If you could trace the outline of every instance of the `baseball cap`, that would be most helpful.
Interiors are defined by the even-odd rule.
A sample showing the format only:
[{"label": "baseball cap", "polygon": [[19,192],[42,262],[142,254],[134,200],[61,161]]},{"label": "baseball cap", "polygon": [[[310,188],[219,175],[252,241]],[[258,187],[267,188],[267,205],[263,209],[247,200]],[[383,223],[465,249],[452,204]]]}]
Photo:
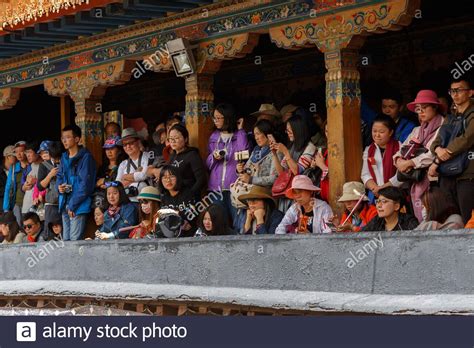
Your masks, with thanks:
[{"label": "baseball cap", "polygon": [[42,141],[39,148],[37,152],[39,155],[42,151],[46,151],[49,152],[49,147],[52,142],[53,141],[47,140],[43,141]]},{"label": "baseball cap", "polygon": [[14,146],[12,145],[8,145],[8,146],[4,148],[3,152],[3,156],[5,157],[10,156],[15,156]]},{"label": "baseball cap", "polygon": [[20,147],[21,146],[26,147],[26,142],[24,141],[18,141],[18,142],[14,144],[14,148]]}]

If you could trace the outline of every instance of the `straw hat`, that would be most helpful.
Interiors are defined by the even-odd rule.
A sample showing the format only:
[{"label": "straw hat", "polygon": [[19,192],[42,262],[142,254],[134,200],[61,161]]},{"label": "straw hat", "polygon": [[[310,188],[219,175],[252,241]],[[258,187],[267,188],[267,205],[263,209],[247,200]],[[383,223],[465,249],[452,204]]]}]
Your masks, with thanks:
[{"label": "straw hat", "polygon": [[433,104],[438,105],[439,109],[440,107],[441,112],[445,112],[445,106],[442,104],[440,102],[437,95],[435,91],[429,90],[420,90],[417,95],[414,101],[407,104],[407,108],[412,112],[416,112],[416,104]]},{"label": "straw hat", "polygon": [[248,193],[237,196],[239,200],[246,205],[248,205],[247,200],[251,199],[255,199],[270,200],[274,205],[275,203],[274,198],[272,197],[270,189],[260,186],[257,185],[253,185]]},{"label": "straw hat", "polygon": [[277,110],[273,104],[261,104],[261,105],[258,111],[251,113],[252,116],[258,116],[264,114],[273,116],[277,117],[281,117],[281,115],[279,111]]},{"label": "straw hat", "polygon": [[147,186],[142,189],[137,197],[138,200],[142,199],[145,200],[151,200],[159,202],[161,202],[161,197],[159,192],[158,189],[152,186]]},{"label": "straw hat", "polygon": [[365,194],[365,189],[364,185],[360,182],[354,181],[350,182],[348,182],[343,185],[343,193],[341,197],[339,198],[338,202],[354,201],[358,201],[361,197],[361,195],[364,195],[363,201],[368,201],[367,195],[366,197]]},{"label": "straw hat", "polygon": [[320,191],[321,189],[314,185],[310,178],[308,176],[304,175],[298,175],[293,178],[293,180],[291,186],[285,193],[286,197],[290,199],[294,199],[294,195],[293,190],[296,189],[311,191]]}]

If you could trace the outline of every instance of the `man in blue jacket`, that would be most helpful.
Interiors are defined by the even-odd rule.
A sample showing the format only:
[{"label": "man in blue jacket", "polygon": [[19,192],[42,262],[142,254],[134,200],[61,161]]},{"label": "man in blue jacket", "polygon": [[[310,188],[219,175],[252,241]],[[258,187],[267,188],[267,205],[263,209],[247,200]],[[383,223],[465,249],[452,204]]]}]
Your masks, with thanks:
[{"label": "man in blue jacket", "polygon": [[96,165],[92,155],[88,150],[79,145],[82,136],[81,129],[76,125],[71,125],[63,128],[61,139],[66,151],[62,156],[59,170],[57,176],[57,185],[59,192],[59,210],[62,216],[63,224],[63,240],[79,240],[83,238],[85,231],[87,215],[91,210],[92,193],[94,191],[96,179]]},{"label": "man in blue jacket", "polygon": [[22,187],[25,181],[29,168],[25,152],[26,144],[24,141],[19,141],[14,146],[15,155],[18,161],[15,165],[11,166],[8,173],[3,202],[3,208],[4,212],[10,211],[13,212],[19,225],[22,226],[22,218],[21,209],[23,204],[24,192],[22,191]]},{"label": "man in blue jacket", "polygon": [[381,103],[382,113],[391,117],[395,122],[397,126],[394,137],[397,140],[403,143],[411,133],[415,127],[414,123],[401,115],[402,105],[402,98],[400,93],[395,91],[391,91],[385,93],[382,98]]}]

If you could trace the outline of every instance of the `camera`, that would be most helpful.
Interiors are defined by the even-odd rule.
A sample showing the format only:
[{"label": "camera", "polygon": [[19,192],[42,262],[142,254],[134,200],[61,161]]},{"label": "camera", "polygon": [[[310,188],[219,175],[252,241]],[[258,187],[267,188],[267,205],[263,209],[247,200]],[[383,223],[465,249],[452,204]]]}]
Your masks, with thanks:
[{"label": "camera", "polygon": [[68,194],[72,192],[72,185],[66,184],[64,186],[64,193]]},{"label": "camera", "polygon": [[234,157],[236,161],[241,162],[245,162],[249,159],[250,155],[248,150],[244,150],[244,151],[235,152]]},{"label": "camera", "polygon": [[216,153],[221,157],[225,157],[227,155],[227,151],[226,149],[222,149],[220,150],[216,150]]},{"label": "camera", "polygon": [[137,187],[133,186],[129,186],[125,188],[125,193],[126,193],[128,197],[134,197],[138,195],[139,194],[138,189]]}]

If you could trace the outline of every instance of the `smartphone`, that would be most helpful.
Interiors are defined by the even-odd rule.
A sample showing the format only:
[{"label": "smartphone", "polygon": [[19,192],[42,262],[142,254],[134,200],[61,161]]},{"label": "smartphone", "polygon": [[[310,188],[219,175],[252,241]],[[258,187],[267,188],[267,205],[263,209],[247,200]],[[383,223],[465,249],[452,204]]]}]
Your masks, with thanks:
[{"label": "smartphone", "polygon": [[270,134],[267,136],[271,144],[272,143],[276,143],[276,141],[273,135],[271,134]]},{"label": "smartphone", "polygon": [[327,221],[325,223],[333,232],[337,230],[337,227],[335,226],[333,222]]}]

